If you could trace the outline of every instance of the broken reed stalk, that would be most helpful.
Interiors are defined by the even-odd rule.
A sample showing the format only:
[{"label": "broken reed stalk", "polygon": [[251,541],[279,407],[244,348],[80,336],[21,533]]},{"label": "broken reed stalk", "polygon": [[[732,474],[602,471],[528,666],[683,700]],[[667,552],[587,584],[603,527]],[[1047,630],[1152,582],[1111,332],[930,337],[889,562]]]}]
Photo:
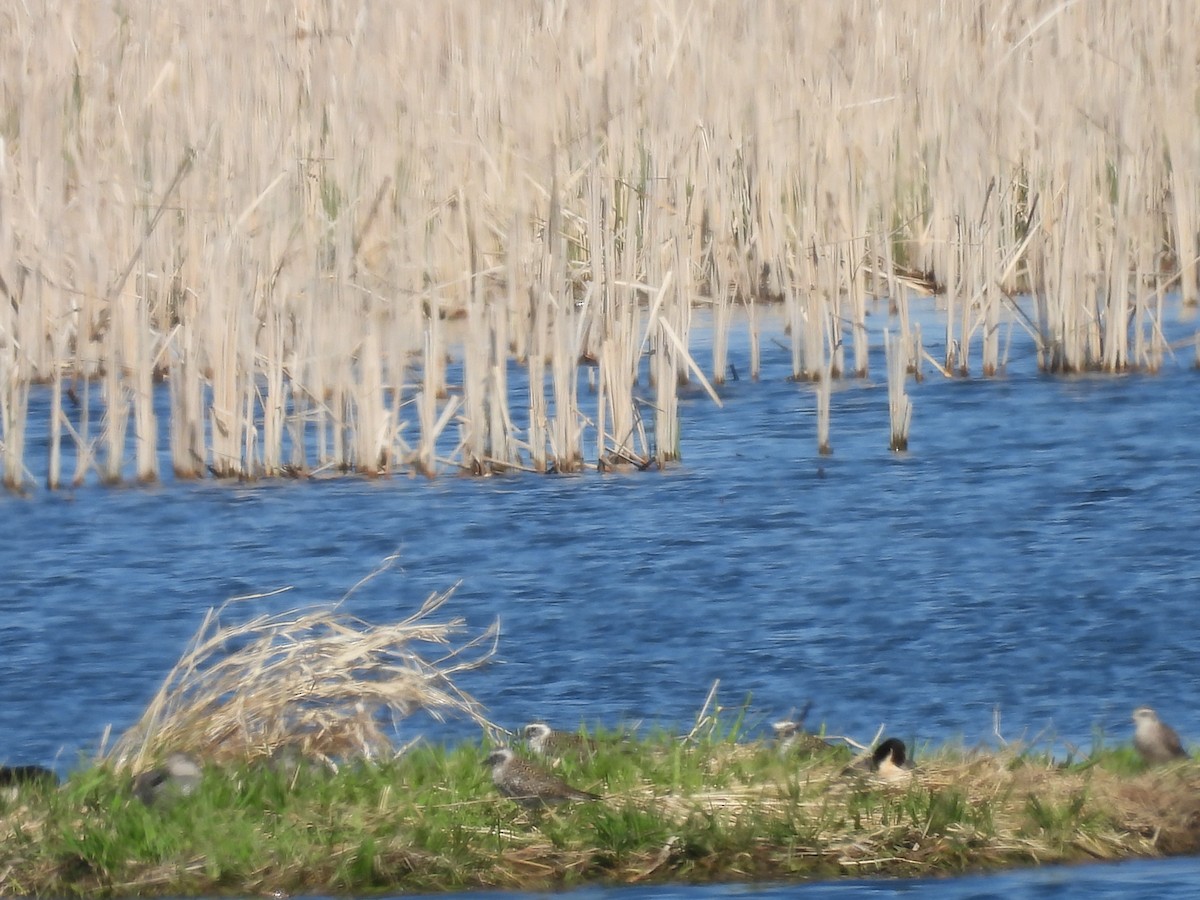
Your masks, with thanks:
[{"label": "broken reed stalk", "polygon": [[[370,625],[340,610],[344,599],[329,607],[258,615],[242,623],[224,624],[221,617],[235,605],[276,595],[282,591],[231,600],[206,615],[199,629],[139,720],[112,747],[105,757],[119,769],[139,770],[170,751],[183,750],[215,762],[265,757],[281,747],[293,747],[312,758],[388,757],[393,749],[387,726],[421,709],[439,720],[447,714],[466,716],[491,733],[498,733],[477,700],[454,686],[455,675],[483,666],[494,653],[499,623],[455,647],[453,637],[464,629],[464,620],[429,621],[451,596],[454,589],[431,595],[413,615],[393,625]],[[437,650],[433,658],[425,654],[428,646]],[[390,566],[391,558],[368,579]]]},{"label": "broken reed stalk", "polygon": [[46,488],[53,490],[61,487],[62,439],[62,427],[64,418],[62,407],[62,366],[55,366],[52,378],[51,393],[50,429],[46,479]]},{"label": "broken reed stalk", "polygon": [[678,282],[675,269],[669,269],[662,275],[662,282],[647,321],[647,327],[655,332],[653,344],[655,348],[651,360],[651,380],[655,390],[654,418],[655,450],[655,463],[661,467],[668,462],[679,460],[678,389],[681,368],[686,375],[686,364],[680,361],[682,342],[672,326],[672,318],[678,324],[681,307],[690,302]]},{"label": "broken reed stalk", "polygon": [[817,409],[817,441],[818,453],[822,456],[828,456],[832,454],[832,449],[830,439],[830,428],[832,381],[833,377],[831,364],[827,361],[818,377],[816,389]]},{"label": "broken reed stalk", "polygon": [[785,294],[785,308],[787,320],[787,328],[790,333],[791,379],[798,381],[808,377],[808,367],[805,355],[805,333],[808,326],[805,320],[805,315],[799,298],[790,285]]},{"label": "broken reed stalk", "polygon": [[912,405],[905,391],[905,381],[909,370],[908,345],[902,338],[893,339],[889,331],[885,329],[884,340],[887,375],[889,418],[891,426],[891,434],[888,448],[894,451],[906,451],[908,447],[908,438],[912,415]]},{"label": "broken reed stalk", "polygon": [[620,324],[602,343],[599,360],[598,395],[598,457],[602,468],[638,462],[633,440],[636,430],[636,411],[626,400],[633,395],[637,373],[629,363],[631,344],[636,343],[636,336],[628,333],[633,324],[627,321]]},{"label": "broken reed stalk", "polygon": [[12,491],[21,491],[25,485],[26,475],[23,458],[30,386],[28,381],[20,377],[19,368],[16,364],[6,365],[7,361],[0,358],[0,439],[4,465],[3,479],[5,487]]},{"label": "broken reed stalk", "polygon": [[711,375],[714,384],[724,384],[729,374],[728,351],[731,327],[734,310],[734,305],[723,286],[715,282],[712,288],[714,292],[711,297],[712,307],[712,330]]},{"label": "broken reed stalk", "polygon": [[136,480],[143,483],[158,481],[158,422],[154,407],[154,391],[153,384],[154,364],[153,331],[150,324],[148,304],[144,301],[137,304],[130,322],[125,323],[128,330],[128,342],[132,349],[131,384],[136,441],[135,462]]},{"label": "broken reed stalk", "polygon": [[746,302],[747,327],[748,325],[750,347],[749,351],[750,363],[750,375],[752,380],[758,381],[761,371],[761,349],[760,318],[757,306],[752,299]]}]

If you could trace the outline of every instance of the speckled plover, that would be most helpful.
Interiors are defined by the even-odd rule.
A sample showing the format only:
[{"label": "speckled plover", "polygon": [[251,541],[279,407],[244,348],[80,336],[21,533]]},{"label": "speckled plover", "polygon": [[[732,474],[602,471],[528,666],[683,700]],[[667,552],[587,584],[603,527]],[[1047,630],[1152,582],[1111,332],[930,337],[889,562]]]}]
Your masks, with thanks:
[{"label": "speckled plover", "polygon": [[491,768],[493,782],[502,794],[523,806],[532,807],[557,804],[572,801],[595,800],[601,799],[598,795],[574,788],[558,777],[529,761],[518,757],[511,748],[498,748],[489,754],[483,763]]},{"label": "speckled plover", "polygon": [[533,722],[523,726],[522,735],[531,751],[540,756],[550,758],[557,758],[567,754],[581,755],[592,754],[596,751],[596,743],[580,734],[556,730],[542,722]]}]

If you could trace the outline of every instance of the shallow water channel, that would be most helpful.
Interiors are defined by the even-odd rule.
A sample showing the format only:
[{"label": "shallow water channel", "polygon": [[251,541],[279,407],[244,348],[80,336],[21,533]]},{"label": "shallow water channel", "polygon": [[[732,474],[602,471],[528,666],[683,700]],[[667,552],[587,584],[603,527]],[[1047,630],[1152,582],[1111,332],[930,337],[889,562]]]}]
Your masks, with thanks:
[{"label": "shallow water channel", "polygon": [[[1193,898],[1200,880],[1200,861],[1189,859],[1157,861],[1138,861],[1114,864],[1024,869],[1006,873],[947,879],[884,879],[774,885],[657,886],[633,888],[586,888],[563,895],[571,900],[779,900],[794,897],[804,900],[847,900],[857,898],[911,897],[926,900],[1040,900],[1052,897],[1056,900],[1113,900],[1132,897]],[[549,896],[544,894],[490,892],[456,896],[473,900],[518,900]]]},{"label": "shallow water channel", "polygon": [[[399,549],[400,567],[368,584],[349,601],[349,610],[373,622],[399,620],[429,594],[462,582],[443,614],[462,615],[475,631],[501,619],[498,662],[459,681],[509,728],[538,717],[559,725],[689,727],[715,680],[723,706],[746,704],[749,733],[811,700],[809,724],[868,742],[881,726],[915,746],[1024,740],[1066,750],[1129,740],[1131,708],[1147,702],[1190,741],[1200,740],[1200,710],[1193,693],[1200,667],[1200,432],[1199,375],[1182,359],[1155,376],[1053,378],[1040,376],[1019,346],[1003,378],[944,380],[935,375],[909,388],[915,407],[909,453],[890,453],[882,358],[872,380],[841,383],[833,395],[832,457],[817,455],[813,386],[788,382],[787,350],[767,342],[761,381],[730,381],[719,410],[698,390],[683,399],[683,464],[664,473],[268,483],[240,486],[210,482],[0,497],[0,686],[0,761],[51,763],[67,770],[110,723],[118,734],[133,722],[209,608],[231,596],[295,585],[274,608],[335,600],[384,557]],[[1050,883],[1080,897],[1119,877],[1179,879],[1193,896],[1200,888],[1200,868],[1190,862],[1062,869],[922,886],[922,896],[1042,896]],[[412,719],[400,736],[475,740],[470,726]],[[851,883],[785,889],[811,895],[907,890],[905,883]],[[776,896],[769,888],[679,889],[689,896]],[[747,372],[746,348],[735,343],[730,360]]]}]

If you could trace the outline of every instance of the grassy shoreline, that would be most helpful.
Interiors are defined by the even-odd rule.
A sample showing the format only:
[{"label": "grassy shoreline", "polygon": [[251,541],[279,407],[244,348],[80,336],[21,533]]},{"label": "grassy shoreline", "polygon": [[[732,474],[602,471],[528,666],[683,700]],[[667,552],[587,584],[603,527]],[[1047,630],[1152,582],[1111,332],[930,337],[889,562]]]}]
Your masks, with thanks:
[{"label": "grassy shoreline", "polygon": [[1078,764],[1064,765],[1036,752],[945,749],[920,755],[912,783],[889,785],[843,772],[851,753],[845,748],[782,752],[767,744],[718,739],[686,744],[665,735],[614,743],[588,758],[559,760],[554,769],[571,784],[603,795],[603,800],[544,810],[527,810],[499,795],[482,763],[485,746],[416,747],[397,760],[379,764],[351,762],[336,772],[305,770],[290,774],[264,764],[209,767],[196,794],[147,808],[131,796],[128,775],[101,767],[76,771],[58,790],[30,787],[13,799],[0,800],[0,894],[34,896],[157,896],[187,894],[354,893],[575,886],[587,883],[696,882],[884,876],[951,875],[1006,867],[1188,854],[1200,851],[1200,767],[1191,762],[1145,771],[1128,748],[1103,751]]}]

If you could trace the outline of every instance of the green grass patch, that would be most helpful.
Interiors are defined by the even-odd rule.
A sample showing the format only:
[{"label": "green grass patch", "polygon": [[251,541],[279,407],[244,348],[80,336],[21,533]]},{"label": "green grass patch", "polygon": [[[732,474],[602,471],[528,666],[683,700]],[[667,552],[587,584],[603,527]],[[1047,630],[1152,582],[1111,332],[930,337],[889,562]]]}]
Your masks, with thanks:
[{"label": "green grass patch", "polygon": [[526,810],[497,793],[483,764],[487,746],[415,747],[394,762],[346,762],[337,772],[303,767],[291,774],[262,763],[208,767],[196,793],[147,808],[132,796],[128,776],[103,767],[76,771],[60,789],[31,788],[0,804],[0,894],[39,896],[250,894],[275,890],[337,894],[578,885],[590,881],[629,882],[952,872],[1009,864],[1195,852],[1200,843],[1188,830],[1189,797],[1200,795],[1200,768],[1189,764],[1144,772],[1122,747],[1066,766],[1033,754],[945,752],[920,759],[913,781],[894,786],[842,773],[850,753],[836,748],[782,752],[765,743],[741,743],[728,731],[685,742],[666,734],[600,741],[596,753],[545,764],[571,784],[602,795],[602,801]]}]

